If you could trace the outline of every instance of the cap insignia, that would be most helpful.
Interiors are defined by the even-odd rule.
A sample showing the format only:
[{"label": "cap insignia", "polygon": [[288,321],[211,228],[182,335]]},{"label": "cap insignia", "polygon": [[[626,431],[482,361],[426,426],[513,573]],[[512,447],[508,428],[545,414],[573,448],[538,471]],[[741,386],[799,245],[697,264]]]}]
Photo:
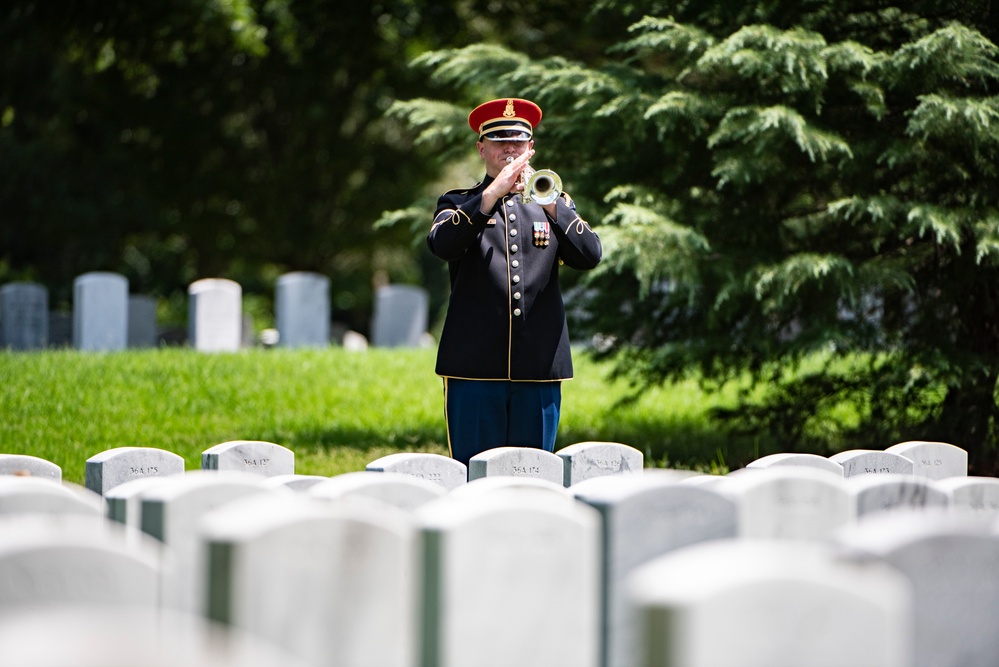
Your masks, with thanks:
[{"label": "cap insignia", "polygon": [[514,104],[512,99],[508,99],[506,105],[503,115],[504,117],[509,118],[515,117]]}]

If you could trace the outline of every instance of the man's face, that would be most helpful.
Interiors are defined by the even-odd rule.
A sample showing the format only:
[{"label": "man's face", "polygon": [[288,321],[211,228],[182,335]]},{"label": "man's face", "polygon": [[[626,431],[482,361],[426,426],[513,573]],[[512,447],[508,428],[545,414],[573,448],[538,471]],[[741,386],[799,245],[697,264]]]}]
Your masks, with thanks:
[{"label": "man's face", "polygon": [[508,155],[516,158],[533,147],[534,141],[494,141],[487,138],[477,142],[478,153],[485,163],[487,176],[496,177],[506,165]]}]

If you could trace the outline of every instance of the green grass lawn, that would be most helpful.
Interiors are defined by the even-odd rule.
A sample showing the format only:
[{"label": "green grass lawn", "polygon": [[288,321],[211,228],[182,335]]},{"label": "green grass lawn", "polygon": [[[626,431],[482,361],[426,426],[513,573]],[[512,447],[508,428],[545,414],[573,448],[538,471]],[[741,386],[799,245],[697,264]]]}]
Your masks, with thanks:
[{"label": "green grass lawn", "polygon": [[[355,354],[335,347],[323,350],[249,350],[233,354],[207,354],[181,348],[104,353],[70,351],[0,352],[0,453],[31,454],[61,465],[65,480],[83,483],[86,458],[120,445],[163,448],[183,456],[188,469],[200,468],[201,451],[230,440],[264,440],[288,447],[296,453],[296,473],[330,475],[363,469],[369,461],[397,451],[420,451],[447,454],[440,379],[433,374],[434,350],[373,349]],[[728,457],[729,444],[704,418],[707,409],[721,399],[704,395],[693,382],[649,391],[636,403],[619,405],[628,388],[605,379],[610,368],[576,354],[576,379],[563,383],[563,414],[557,448],[587,440],[619,441],[644,451],[647,465],[671,465],[706,469]]]}]

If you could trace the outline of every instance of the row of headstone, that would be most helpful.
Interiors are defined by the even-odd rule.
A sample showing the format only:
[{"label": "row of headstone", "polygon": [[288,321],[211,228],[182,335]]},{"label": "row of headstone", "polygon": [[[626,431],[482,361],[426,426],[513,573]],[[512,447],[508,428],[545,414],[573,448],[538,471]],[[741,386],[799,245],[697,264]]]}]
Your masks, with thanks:
[{"label": "row of headstone", "polygon": [[[105,272],[91,272],[77,277],[74,283],[73,298],[74,306],[67,342],[77,349],[92,351],[116,350],[130,348],[153,347],[157,344],[156,301],[146,295],[128,295],[128,281],[123,275]],[[43,285],[27,282],[14,282],[0,286],[0,347],[18,350],[33,350],[45,348],[57,339],[62,340],[62,335],[53,331],[61,327],[57,314],[50,313],[48,291]]]},{"label": "row of headstone", "polygon": [[[583,442],[564,448],[555,454],[532,448],[506,447],[490,450],[472,458],[469,467],[449,457],[425,453],[398,453],[385,456],[369,463],[365,470],[409,476],[432,482],[450,490],[468,481],[484,477],[505,476],[541,479],[562,486],[570,486],[590,478],[613,474],[642,472],[643,457],[640,451],[619,443],[601,442]],[[127,482],[148,477],[161,477],[185,472],[185,461],[180,455],[158,448],[125,446],[110,449],[89,457],[85,463],[85,486],[95,492],[107,497],[109,491]],[[271,442],[239,440],[215,445],[202,452],[201,469],[208,470],[250,472],[269,477],[291,476],[299,483],[308,483],[296,477],[294,451]],[[61,479],[61,469],[49,462],[23,455],[0,455],[0,474],[11,474],[15,471],[28,475],[41,475]]]},{"label": "row of headstone", "polygon": [[[930,481],[949,480],[948,487],[960,487],[960,478],[967,478],[967,451],[946,443],[913,441],[893,446],[884,451],[855,450],[827,458],[806,454],[771,455],[750,463],[745,470],[727,477],[700,476],[697,483],[712,484],[743,478],[738,475],[758,470],[784,471],[795,468],[826,474],[838,480],[850,480],[852,484],[837,486],[851,489],[856,497],[857,512],[864,513],[877,509],[878,504],[904,502],[910,495],[922,502],[932,499],[946,500]],[[599,476],[643,473],[643,453],[622,443],[589,441],[566,447],[553,454],[536,448],[504,447],[492,449],[472,457],[468,466],[445,456],[422,453],[396,453],[367,464],[367,471],[399,473],[435,482],[449,490],[474,479],[498,476],[538,478],[567,488]],[[86,486],[102,495],[112,488],[136,478],[176,474],[184,471],[184,458],[169,451],[146,447],[118,447],[96,454],[85,461]],[[294,475],[294,452],[275,443],[241,440],[219,444],[202,452],[202,469],[260,473],[266,476]],[[56,465],[29,455],[0,455],[0,474],[21,474],[61,479],[61,471]],[[935,474],[913,474],[915,460],[932,463],[919,469]],[[866,472],[860,473],[849,465],[864,460]],[[906,452],[907,457],[892,451]]]},{"label": "row of headstone", "polygon": [[[77,277],[74,283],[72,323],[72,347],[83,350],[102,351],[156,346],[158,338],[155,300],[147,296],[128,294],[128,279],[123,275],[106,272],[91,272]],[[331,338],[330,280],[326,276],[309,272],[292,272],[278,277],[275,293],[276,345],[291,348],[328,346]],[[248,339],[242,309],[242,288],[238,283],[225,279],[202,279],[188,287],[188,341],[195,349],[208,352],[238,351]],[[372,326],[372,344],[377,347],[421,346],[427,344],[428,300],[426,289],[404,285],[385,285],[376,290]],[[0,287],[0,346],[17,350],[32,350],[48,347],[50,340],[50,318],[47,288],[36,283],[16,282]]]},{"label": "row of headstone", "polygon": [[[273,477],[215,470],[148,479],[138,496],[139,525],[169,551],[171,565],[160,573],[160,586],[148,584],[149,569],[111,559],[132,585],[70,586],[69,597],[97,587],[104,604],[124,597],[124,589],[156,606],[198,612],[276,645],[310,664],[375,665],[870,665],[988,665],[996,654],[991,623],[999,604],[999,585],[989,584],[999,554],[994,515],[935,514],[928,503],[912,521],[901,507],[855,521],[820,537],[806,528],[812,523],[832,524],[843,519],[832,489],[862,481],[839,479],[820,471],[790,467],[743,471],[703,484],[704,475],[659,470],[598,476],[567,487],[541,478],[504,474],[473,479],[450,490],[416,475],[368,471],[318,479],[297,491]],[[33,551],[28,581],[47,581],[46,595],[53,597],[70,581],[53,576]],[[767,516],[785,527],[754,535]],[[98,566],[75,561],[74,577]],[[885,516],[892,520],[869,530],[866,523]]]},{"label": "row of headstone", "polygon": [[933,479],[942,479],[967,475],[968,465],[967,451],[948,443],[925,441],[908,441],[888,447],[884,451],[863,449],[843,451],[829,457],[803,453],[781,453],[765,456],[748,464],[748,468],[761,468],[795,466],[807,467],[830,472],[843,477],[873,474],[900,474]]},{"label": "row of headstone", "polygon": [[[269,642],[310,664],[375,665],[899,665],[988,665],[997,653],[990,620],[999,608],[999,584],[990,583],[999,554],[996,525],[998,479],[961,476],[935,480],[894,473],[845,478],[802,466],[753,467],[722,476],[608,465],[615,443],[583,444],[595,475],[569,485],[542,474],[546,468],[522,457],[504,470],[488,466],[486,475],[455,483],[434,471],[437,455],[394,455],[371,463],[368,470],[329,478],[238,473],[205,462],[230,446],[205,451],[202,471],[136,480],[112,488],[105,500],[130,487],[131,510],[115,518],[141,527],[171,554],[154,587],[149,585],[147,568],[110,559],[121,572],[137,579],[132,593],[159,607],[203,614]],[[46,596],[79,598],[92,587],[104,604],[124,597],[125,585],[73,585],[34,550],[26,581],[46,581]],[[857,489],[898,480],[924,488],[869,514],[856,513]],[[941,504],[936,487],[962,489],[978,484],[979,512],[958,512],[953,493]],[[60,488],[55,480],[18,479],[22,510],[41,486]],[[24,585],[0,605],[15,605],[34,592]],[[70,571],[76,576],[98,567],[96,555]],[[4,492],[14,485],[0,481],[0,514],[10,505]],[[8,556],[0,545],[0,583]],[[239,456],[246,467],[253,453],[244,449]]]}]

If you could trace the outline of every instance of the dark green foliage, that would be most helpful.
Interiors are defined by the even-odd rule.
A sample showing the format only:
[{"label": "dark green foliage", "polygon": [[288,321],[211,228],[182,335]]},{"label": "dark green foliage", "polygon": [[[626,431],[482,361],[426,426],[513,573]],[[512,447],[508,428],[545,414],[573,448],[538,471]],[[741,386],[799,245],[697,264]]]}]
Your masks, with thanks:
[{"label": "dark green foliage", "polygon": [[245,292],[267,293],[277,275],[286,270],[312,270],[334,275],[334,314],[360,330],[366,328],[372,271],[382,269],[398,283],[417,277],[413,262],[395,261],[392,248],[408,249],[409,238],[371,228],[383,207],[407,204],[426,177],[426,168],[409,159],[409,145],[381,114],[394,97],[424,91],[420,75],[405,66],[405,61],[423,48],[441,45],[457,34],[452,7],[419,0],[331,3],[302,0],[182,0],[160,3],[16,0],[0,9],[0,212],[0,279],[29,277],[48,284],[55,305],[68,305],[73,277],[87,270],[115,270],[127,274],[133,291],[168,297],[200,277],[228,277],[242,282]]},{"label": "dark green foliage", "polygon": [[[547,111],[538,135],[538,154],[558,156],[556,169],[599,227],[607,257],[591,282],[590,329],[600,334],[602,354],[617,358],[619,371],[642,386],[698,375],[717,384],[748,374],[768,392],[746,394],[744,404],[721,415],[740,433],[769,432],[784,450],[833,451],[850,448],[881,448],[907,439],[942,440],[969,449],[975,474],[998,473],[996,383],[999,376],[999,68],[994,15],[988,2],[915,2],[901,8],[882,2],[767,2],[754,3],[624,2],[607,0],[594,6],[591,17],[625,16],[632,25],[601,58],[588,53],[529,60],[499,48],[439,51],[422,57],[419,64],[463,95],[481,92],[471,84],[490,80],[492,94],[532,97]],[[394,107],[403,116],[421,103],[410,102]]]}]

